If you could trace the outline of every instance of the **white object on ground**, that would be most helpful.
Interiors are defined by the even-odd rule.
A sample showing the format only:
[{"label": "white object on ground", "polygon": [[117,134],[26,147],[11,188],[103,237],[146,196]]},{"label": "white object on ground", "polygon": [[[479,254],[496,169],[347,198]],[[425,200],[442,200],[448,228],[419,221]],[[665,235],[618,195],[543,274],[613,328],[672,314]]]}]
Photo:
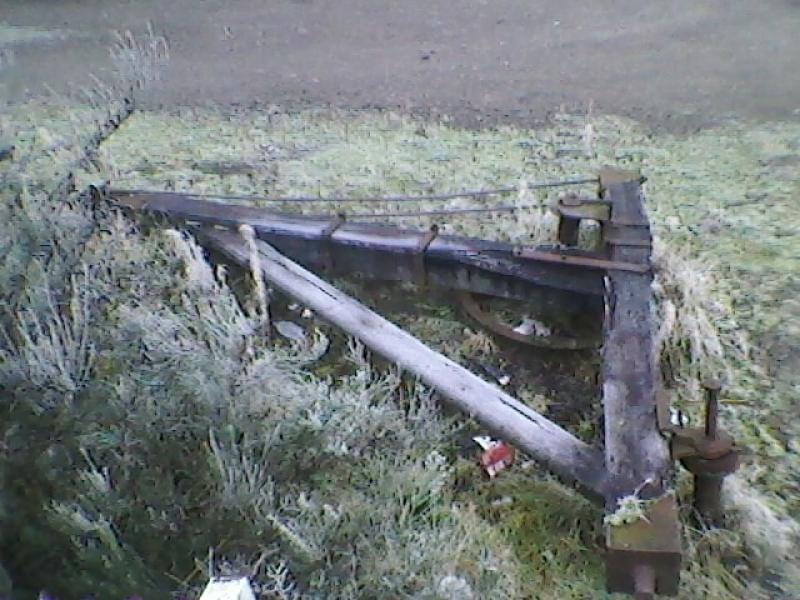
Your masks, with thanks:
[{"label": "white object on ground", "polygon": [[305,343],[307,339],[305,330],[300,326],[290,321],[278,321],[274,323],[275,330],[282,336],[293,341],[301,343]]},{"label": "white object on ground", "polygon": [[548,327],[538,320],[532,319],[526,317],[514,330],[517,333],[524,335],[533,335],[543,337],[550,336],[552,332],[549,327]]},{"label": "white object on ground", "polygon": [[484,451],[489,449],[494,443],[490,436],[477,436],[473,437],[473,441],[475,441]]},{"label": "white object on ground", "polygon": [[244,577],[242,578],[212,578],[209,582],[201,595],[199,600],[256,600],[255,596],[250,585],[248,578]]}]

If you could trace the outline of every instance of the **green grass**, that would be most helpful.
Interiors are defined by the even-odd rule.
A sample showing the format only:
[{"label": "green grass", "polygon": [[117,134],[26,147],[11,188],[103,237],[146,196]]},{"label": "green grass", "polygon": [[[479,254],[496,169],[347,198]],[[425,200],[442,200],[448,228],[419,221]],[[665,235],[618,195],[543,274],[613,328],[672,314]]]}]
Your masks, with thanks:
[{"label": "green grass", "polygon": [[[723,421],[751,451],[731,487],[729,502],[736,527],[733,531],[699,532],[684,528],[688,552],[682,598],[764,598],[772,588],[789,599],[800,584],[797,571],[799,528],[792,515],[800,514],[800,466],[797,351],[800,346],[796,231],[800,230],[798,164],[794,161],[800,149],[800,124],[733,122],[692,135],[653,134],[632,121],[613,117],[557,115],[550,127],[535,131],[508,128],[472,132],[387,112],[346,112],[315,110],[289,114],[268,111],[228,113],[207,109],[135,114],[100,150],[100,170],[80,174],[80,185],[109,178],[116,186],[184,190],[221,194],[328,195],[419,193],[487,187],[591,174],[605,164],[643,169],[649,210],[659,239],[672,258],[658,280],[666,287],[662,300],[674,302],[677,324],[666,346],[677,368],[674,388],[691,413],[698,414],[696,377],[708,368],[727,375]],[[603,517],[582,499],[533,468],[523,471],[520,467],[490,483],[476,484],[477,467],[456,461],[454,481],[469,480],[458,501],[475,504],[482,518],[498,525],[522,570],[523,598],[601,598],[603,577],[599,526]],[[545,207],[557,194],[535,192],[524,198],[497,198],[490,202],[540,202],[544,208],[524,214],[436,220],[447,231],[522,242],[551,240],[554,222]],[[487,341],[465,327],[450,310],[430,306],[417,316],[392,317],[442,351],[458,359],[487,349]],[[2,118],[4,133],[24,148],[46,138],[38,129],[57,132],[73,127],[46,106],[27,106]],[[542,410],[554,401],[534,387],[523,394]],[[428,226],[430,218],[400,220],[409,226]],[[232,166],[242,174],[218,175],[219,166]],[[345,207],[307,206],[306,212],[330,211]],[[478,202],[464,199],[434,205],[463,206]],[[374,205],[347,206],[347,211],[373,211]],[[594,134],[587,148],[587,124]],[[39,166],[32,179],[48,171]]]}]

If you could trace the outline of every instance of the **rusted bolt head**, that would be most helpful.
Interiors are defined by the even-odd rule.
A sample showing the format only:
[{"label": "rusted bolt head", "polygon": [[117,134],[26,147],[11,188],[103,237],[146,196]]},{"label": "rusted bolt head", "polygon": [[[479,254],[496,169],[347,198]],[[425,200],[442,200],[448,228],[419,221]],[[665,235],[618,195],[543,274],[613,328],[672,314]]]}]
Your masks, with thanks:
[{"label": "rusted bolt head", "polygon": [[729,453],[734,449],[735,443],[733,437],[723,431],[718,431],[714,438],[708,438],[704,428],[685,428],[674,431],[671,446],[672,458],[679,459],[689,456],[695,456],[709,460],[718,458]]},{"label": "rusted bolt head", "polygon": [[724,432],[719,432],[715,438],[698,437],[694,440],[694,444],[697,451],[697,456],[704,459],[711,460],[719,458],[727,454],[733,450],[735,443],[733,438]]},{"label": "rusted bolt head", "polygon": [[738,469],[739,463],[739,453],[736,451],[732,451],[727,454],[718,458],[712,459],[705,459],[698,457],[687,457],[681,461],[684,467],[694,475],[728,475],[733,473]]}]

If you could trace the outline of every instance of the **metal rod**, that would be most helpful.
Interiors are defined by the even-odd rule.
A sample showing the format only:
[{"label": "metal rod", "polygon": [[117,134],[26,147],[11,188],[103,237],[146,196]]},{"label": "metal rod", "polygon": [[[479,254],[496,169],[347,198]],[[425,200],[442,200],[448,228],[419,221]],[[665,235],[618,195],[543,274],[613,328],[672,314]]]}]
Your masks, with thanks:
[{"label": "metal rod", "polygon": [[[455,192],[414,196],[408,195],[353,197],[321,197],[307,196],[267,197],[240,195],[203,194],[191,194],[199,198],[215,198],[229,200],[244,200],[256,203],[272,202],[277,203],[335,203],[400,202],[431,201],[454,199],[465,197],[482,197],[516,192],[520,191],[520,186],[508,186],[493,189],[481,190],[466,190]],[[597,177],[585,177],[579,178],[555,181],[533,182],[526,185],[526,189],[540,189],[572,185],[595,184],[599,181]],[[137,189],[125,191],[138,193],[159,192],[164,190],[151,190]]]},{"label": "metal rod", "polygon": [[493,207],[481,207],[459,208],[427,210],[428,211],[401,212],[361,213],[347,213],[350,218],[372,218],[405,217],[440,216],[446,215],[461,214],[496,213],[501,212],[512,212],[529,209],[541,208],[541,205],[535,204],[527,204],[523,205],[501,205]]},{"label": "metal rod", "polygon": [[720,385],[718,381],[714,380],[709,380],[704,383],[706,394],[706,404],[705,429],[706,437],[712,440],[716,439],[718,430],[718,421],[719,401]]}]

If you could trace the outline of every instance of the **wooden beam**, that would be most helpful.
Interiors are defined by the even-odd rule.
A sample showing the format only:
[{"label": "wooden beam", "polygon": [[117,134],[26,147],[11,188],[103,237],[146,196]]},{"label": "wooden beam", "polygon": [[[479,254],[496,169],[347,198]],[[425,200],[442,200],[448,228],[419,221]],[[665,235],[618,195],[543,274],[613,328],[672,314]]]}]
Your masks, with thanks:
[{"label": "wooden beam", "polygon": [[[372,350],[411,373],[436,390],[456,407],[479,421],[495,435],[529,453],[562,478],[577,483],[591,495],[604,497],[606,476],[602,452],[591,447],[543,416],[451,360],[436,352],[414,337],[289,259],[267,244],[257,242],[264,277],[272,286],[293,297],[316,312],[319,316],[359,339]],[[198,238],[239,264],[249,265],[249,248],[239,233],[217,229],[195,229]]]},{"label": "wooden beam", "polygon": [[[610,479],[608,505],[613,511],[619,498],[637,492],[644,498],[660,495],[664,490],[671,466],[667,442],[658,431],[656,397],[662,385],[654,341],[655,330],[652,313],[652,271],[641,272],[614,270],[608,271],[602,369],[606,465]],[[611,202],[611,222],[636,223],[639,230],[645,229],[649,240],[649,229],[638,173],[611,171],[600,177],[605,199]],[[611,245],[610,260],[649,266],[651,248],[647,245]]]},{"label": "wooden beam", "polygon": [[108,192],[114,203],[122,208],[161,214],[173,220],[235,227],[244,223],[251,225],[259,238],[306,267],[332,269],[337,274],[357,273],[387,280],[414,280],[421,258],[431,284],[477,293],[524,300],[530,298],[538,304],[550,303],[564,311],[574,306],[576,315],[583,311],[601,310],[603,290],[601,274],[584,269],[579,265],[552,264],[552,260],[522,260],[514,256],[512,244],[442,234],[436,235],[420,252],[420,243],[430,232],[370,223],[339,222],[336,215],[327,216],[278,213],[253,206],[228,204],[185,193],[112,190]]}]

